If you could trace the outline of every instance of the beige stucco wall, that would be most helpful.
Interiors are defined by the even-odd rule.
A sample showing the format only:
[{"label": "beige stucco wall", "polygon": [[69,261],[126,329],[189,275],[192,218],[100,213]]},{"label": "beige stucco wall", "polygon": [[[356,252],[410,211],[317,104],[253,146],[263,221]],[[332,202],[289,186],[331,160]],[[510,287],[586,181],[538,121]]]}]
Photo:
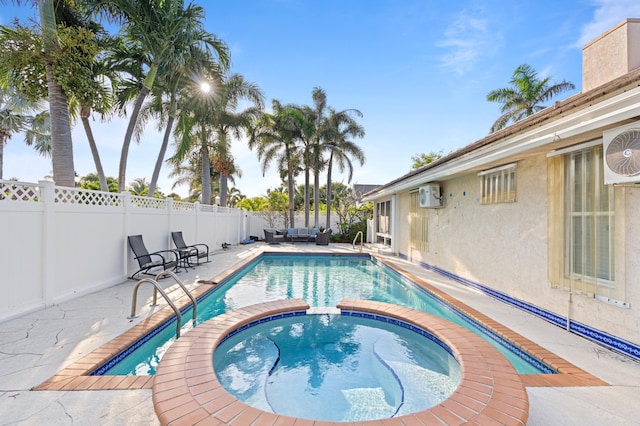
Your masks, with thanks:
[{"label": "beige stucco wall", "polygon": [[640,67],[640,19],[627,19],[618,25],[583,47],[582,86],[582,91],[585,92],[610,81]]},{"label": "beige stucco wall", "polygon": [[570,311],[568,291],[552,288],[548,279],[547,178],[547,159],[544,153],[518,161],[517,170],[517,202],[488,205],[480,205],[479,178],[475,173],[441,183],[444,197],[444,208],[429,210],[429,240],[427,253],[410,249],[407,221],[409,210],[409,191],[398,195],[400,228],[395,234],[397,251],[415,261],[425,262],[564,316],[570,313],[572,319],[640,344],[640,286],[637,279],[640,275],[640,212],[640,188],[622,187],[617,189],[616,234],[616,251],[618,280],[626,285],[624,301],[630,303],[629,309],[606,303],[585,295],[574,295]]}]

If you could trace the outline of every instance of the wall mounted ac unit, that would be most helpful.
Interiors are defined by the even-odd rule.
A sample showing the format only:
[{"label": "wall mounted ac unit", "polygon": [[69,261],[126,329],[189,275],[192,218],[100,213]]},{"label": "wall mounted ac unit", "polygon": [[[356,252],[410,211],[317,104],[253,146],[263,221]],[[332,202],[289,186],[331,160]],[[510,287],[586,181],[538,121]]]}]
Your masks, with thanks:
[{"label": "wall mounted ac unit", "polygon": [[636,122],[608,130],[603,131],[604,184],[636,183],[640,183],[640,122]]},{"label": "wall mounted ac unit", "polygon": [[442,198],[440,192],[440,188],[439,184],[429,184],[419,188],[419,195],[420,207],[425,208],[435,208],[442,207]]}]

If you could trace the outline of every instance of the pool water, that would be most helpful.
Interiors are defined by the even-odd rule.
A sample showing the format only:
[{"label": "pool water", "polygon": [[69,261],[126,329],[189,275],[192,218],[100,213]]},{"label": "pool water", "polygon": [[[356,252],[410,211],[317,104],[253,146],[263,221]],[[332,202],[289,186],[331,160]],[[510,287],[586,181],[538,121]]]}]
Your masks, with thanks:
[{"label": "pool water", "polygon": [[[350,298],[379,301],[400,305],[423,311],[446,319],[464,327],[483,337],[503,354],[520,374],[553,373],[551,369],[483,328],[391,269],[367,256],[359,255],[292,255],[268,254],[262,256],[216,287],[198,302],[198,322],[202,322],[228,311],[258,303],[291,298],[304,299],[311,307],[335,307],[342,298]],[[100,375],[152,375],[160,359],[175,337],[175,326],[168,325],[140,342],[128,353],[123,354],[94,373]],[[191,323],[189,310],[183,314],[184,332],[188,331]]]},{"label": "pool water", "polygon": [[365,318],[321,314],[276,319],[256,325],[233,335],[216,348],[214,355],[214,367],[218,378],[223,387],[236,398],[258,409],[299,418],[330,421],[360,421],[388,418],[425,410],[441,402],[452,394],[460,383],[460,365],[451,354],[436,342],[400,326]]}]

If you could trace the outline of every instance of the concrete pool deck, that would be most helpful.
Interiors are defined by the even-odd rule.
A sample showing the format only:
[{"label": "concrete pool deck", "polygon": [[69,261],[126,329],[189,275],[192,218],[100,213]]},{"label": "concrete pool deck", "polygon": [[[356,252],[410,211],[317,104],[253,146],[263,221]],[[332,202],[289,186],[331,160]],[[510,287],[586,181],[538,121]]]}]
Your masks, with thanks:
[{"label": "concrete pool deck", "polygon": [[[73,425],[150,425],[159,424],[153,405],[150,380],[140,389],[131,390],[132,382],[146,379],[119,380],[110,385],[117,390],[60,390],[32,391],[60,371],[76,363],[141,322],[159,309],[147,306],[152,294],[151,287],[141,287],[138,299],[139,318],[131,321],[126,317],[130,314],[133,280],[128,282],[5,322],[0,324],[0,425],[24,424]],[[596,345],[533,316],[396,257],[385,257],[387,260],[457,299],[608,384],[608,386],[554,386],[550,383],[526,386],[530,405],[528,425],[568,425],[637,424],[640,416],[640,363]],[[179,276],[191,288],[198,287],[197,280],[209,280],[241,261],[264,251],[353,251],[349,245],[316,246],[312,244],[290,244],[274,245],[255,244],[246,246],[234,246],[227,250],[215,252],[212,262]]]}]

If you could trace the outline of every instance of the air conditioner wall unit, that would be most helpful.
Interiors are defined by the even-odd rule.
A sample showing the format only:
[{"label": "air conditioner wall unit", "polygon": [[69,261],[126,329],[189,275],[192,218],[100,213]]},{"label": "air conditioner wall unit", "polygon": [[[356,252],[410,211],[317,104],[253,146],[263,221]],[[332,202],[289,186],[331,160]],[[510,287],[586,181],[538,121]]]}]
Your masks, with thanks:
[{"label": "air conditioner wall unit", "polygon": [[420,207],[425,208],[437,208],[442,207],[442,199],[440,191],[440,185],[436,183],[432,183],[426,185],[419,188],[419,195]]},{"label": "air conditioner wall unit", "polygon": [[640,183],[640,122],[635,122],[630,124],[603,131],[604,184]]}]

